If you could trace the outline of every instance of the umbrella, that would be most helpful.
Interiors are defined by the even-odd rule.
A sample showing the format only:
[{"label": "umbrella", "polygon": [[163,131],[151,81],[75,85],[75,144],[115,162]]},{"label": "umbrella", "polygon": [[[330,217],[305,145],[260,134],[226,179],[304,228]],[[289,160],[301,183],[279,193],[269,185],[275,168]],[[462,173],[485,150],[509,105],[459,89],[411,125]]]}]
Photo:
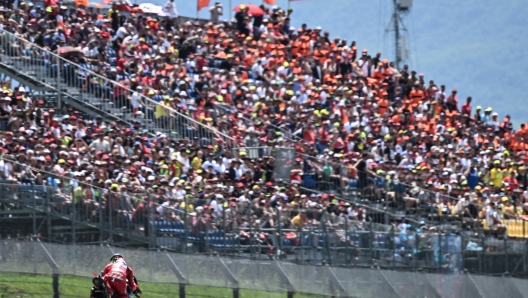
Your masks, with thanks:
[{"label": "umbrella", "polygon": [[119,5],[117,6],[117,10],[118,10],[122,12],[132,12],[132,7],[131,7],[127,5]]},{"label": "umbrella", "polygon": [[134,8],[133,6],[131,12],[136,13],[143,13],[143,12],[139,7],[135,6]]},{"label": "umbrella", "polygon": [[103,7],[103,5],[99,3],[91,2],[90,1],[90,5],[88,6],[93,7],[100,9],[104,8]]},{"label": "umbrella", "polygon": [[58,49],[57,50],[58,54],[62,56],[62,55],[73,54],[83,54],[82,50],[80,48],[69,46],[65,46]]},{"label": "umbrella", "polygon": [[[243,4],[244,6],[248,8],[248,14],[249,14],[256,17],[262,16],[265,14],[264,10],[263,10],[258,6],[250,4]],[[235,7],[234,11],[237,12],[239,12],[242,5],[238,5],[240,6]]]},{"label": "umbrella", "polygon": [[163,11],[162,7],[149,3],[141,3],[143,4],[139,4],[138,8],[144,13],[149,14],[161,14]]}]

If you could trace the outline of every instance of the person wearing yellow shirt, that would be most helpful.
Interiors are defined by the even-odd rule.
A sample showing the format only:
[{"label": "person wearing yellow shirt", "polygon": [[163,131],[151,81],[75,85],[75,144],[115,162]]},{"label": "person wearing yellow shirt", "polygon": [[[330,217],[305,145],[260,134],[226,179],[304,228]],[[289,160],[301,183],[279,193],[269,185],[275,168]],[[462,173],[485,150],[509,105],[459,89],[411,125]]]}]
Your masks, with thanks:
[{"label": "person wearing yellow shirt", "polygon": [[301,212],[291,219],[291,223],[292,223],[294,227],[298,229],[303,227],[308,221],[307,215]]},{"label": "person wearing yellow shirt", "polygon": [[505,171],[507,171],[509,176],[512,177],[516,177],[517,175],[517,171],[515,163],[511,162],[509,165],[509,168]]},{"label": "person wearing yellow shirt", "polygon": [[164,98],[163,100],[159,101],[157,105],[156,104],[155,117],[156,119],[160,119],[160,118],[168,116],[168,112],[167,108],[170,106],[166,103]]},{"label": "person wearing yellow shirt", "polygon": [[202,151],[198,151],[197,153],[197,157],[196,155],[191,162],[191,166],[195,171],[201,168],[203,161],[202,156],[203,158],[203,153]]},{"label": "person wearing yellow shirt", "polygon": [[522,207],[521,202],[520,200],[516,200],[514,203],[515,215],[516,217],[520,217],[524,214],[523,209],[523,205]]},{"label": "person wearing yellow shirt", "polygon": [[261,101],[256,102],[253,107],[253,111],[260,111],[258,110],[266,107],[266,106],[264,102],[264,98],[260,98],[259,100]]},{"label": "person wearing yellow shirt", "polygon": [[496,188],[500,188],[502,187],[503,179],[503,172],[500,165],[500,161],[496,160],[493,163],[493,167],[490,172],[490,180],[494,187]]}]

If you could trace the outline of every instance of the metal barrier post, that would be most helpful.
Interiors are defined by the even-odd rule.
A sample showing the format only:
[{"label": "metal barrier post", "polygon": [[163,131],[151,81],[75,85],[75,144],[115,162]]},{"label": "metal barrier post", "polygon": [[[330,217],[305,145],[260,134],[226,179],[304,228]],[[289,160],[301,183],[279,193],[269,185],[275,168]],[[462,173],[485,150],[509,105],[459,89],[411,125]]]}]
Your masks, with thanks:
[{"label": "metal barrier post", "polygon": [[185,284],[183,283],[179,283],[179,298],[184,298],[186,297],[185,288]]},{"label": "metal barrier post", "polygon": [[482,235],[482,249],[483,247],[482,254],[482,258],[481,273],[487,272],[486,271],[486,252],[485,239],[485,235]]},{"label": "metal barrier post", "polygon": [[504,250],[503,248],[505,255],[505,271],[503,272],[509,272],[508,256],[507,239],[507,232],[505,232],[503,244],[504,246]]},{"label": "metal barrier post", "polygon": [[[61,59],[57,59],[57,70],[56,79],[57,87],[56,87],[58,91],[57,94],[57,110],[61,110],[62,108],[62,91],[60,90],[61,76],[61,67],[62,69],[61,63]],[[54,57],[56,60],[56,57],[53,56],[50,56],[50,60]]]},{"label": "metal barrier post", "polygon": [[83,97],[84,90],[84,86],[81,84],[79,87],[79,97],[81,102],[84,102]]},{"label": "metal barrier post", "polygon": [[223,230],[223,244],[224,252],[227,256],[227,252],[226,229],[226,216],[225,205],[223,205],[222,212]]},{"label": "metal barrier post", "polygon": [[526,241],[526,221],[525,219],[521,219],[523,224],[523,240],[524,244],[523,255],[523,274],[526,274],[526,250],[528,250],[528,247]]},{"label": "metal barrier post", "polygon": [[395,268],[395,251],[396,247],[395,234],[395,227],[393,224],[391,228],[392,247],[392,270],[396,269]]},{"label": "metal barrier post", "polygon": [[156,236],[154,232],[152,231],[151,224],[152,226],[153,213],[151,209],[151,197],[149,196],[148,195],[146,205],[147,203],[147,216],[146,221],[147,223],[144,228],[145,228],[145,232],[147,237],[149,241],[148,248],[149,246],[149,251],[152,251],[153,247],[155,244]]},{"label": "metal barrier post", "polygon": [[277,211],[277,216],[278,234],[277,238],[278,244],[277,243],[278,248],[279,248],[277,253],[279,258],[281,257],[282,251],[282,227],[280,210],[277,208],[274,209]]},{"label": "metal barrier post", "polygon": [[[207,253],[209,253],[209,226],[208,222],[206,222],[205,227],[205,237],[204,235],[205,251]],[[205,218],[206,221],[209,221],[209,219]],[[199,216],[198,219],[200,220]]]},{"label": "metal barrier post", "polygon": [[410,251],[409,255],[411,256],[412,267],[412,271],[415,271],[416,261],[416,253],[417,233],[411,230],[410,235],[406,236],[408,237],[408,239],[412,236],[413,241],[410,243],[412,243],[412,247],[410,247]]},{"label": "metal barrier post", "polygon": [[46,203],[45,201],[46,207],[46,217],[47,225],[48,237],[47,237],[50,242],[53,240],[52,234],[51,223],[51,213],[53,212],[51,204],[50,193],[51,188],[46,186],[46,192],[45,190],[46,196]]},{"label": "metal barrier post", "polygon": [[253,259],[254,250],[253,243],[253,233],[252,222],[251,209],[251,205],[248,205],[248,208],[246,209],[248,214],[249,232],[249,244],[250,254],[250,258]]},{"label": "metal barrier post", "polygon": [[438,258],[437,269],[438,271],[441,267],[442,263],[442,234],[439,230],[438,237]]},{"label": "metal barrier post", "polygon": [[[33,195],[31,195],[33,203],[33,217],[32,221],[33,225],[33,235],[35,238],[37,233],[36,218],[36,197]],[[34,186],[32,185],[33,190],[34,190]]]},{"label": "metal barrier post", "polygon": [[183,252],[186,253],[187,253],[188,247],[189,229],[190,229],[189,219],[187,215],[188,215],[188,206],[187,195],[185,195],[184,198],[184,205],[185,205],[183,217],[184,217],[184,234],[185,232],[184,238],[185,236],[184,243],[184,247]]},{"label": "metal barrier post", "polygon": [[350,263],[349,252],[349,237],[348,233],[349,229],[348,216],[349,215],[345,216],[345,240],[346,238],[345,245],[345,259],[346,265],[347,267]]},{"label": "metal barrier post", "polygon": [[153,263],[152,258],[153,260],[152,256],[153,252],[150,248],[149,250],[149,263],[148,268],[149,276],[149,280],[153,281],[152,274],[152,265]]},{"label": "metal barrier post", "polygon": [[108,197],[108,211],[107,209],[108,216],[109,232],[110,230],[109,240],[112,244],[113,242],[113,213],[113,203],[112,196],[116,195],[114,194],[111,189],[110,192],[107,193]]},{"label": "metal barrier post", "polygon": [[330,238],[326,225],[326,223],[328,219],[328,215],[325,210],[325,212],[323,212],[321,220],[323,233],[324,237],[325,247],[327,253],[328,259],[328,264],[332,264],[331,252],[330,247]]},{"label": "metal barrier post", "polygon": [[[73,210],[73,214],[72,219],[73,217],[72,224],[72,244],[73,250],[72,248],[73,259],[75,260],[76,257],[76,247],[75,249],[76,243],[76,221],[75,223],[77,210],[76,205],[77,204],[76,199],[79,200],[82,198],[76,198],[75,195],[75,191],[72,185],[71,189],[72,193]],[[76,274],[76,261],[75,261],[74,261],[72,265],[73,265],[73,273]]]},{"label": "metal barrier post", "polygon": [[98,195],[98,200],[99,206],[98,210],[99,216],[99,231],[100,231],[99,235],[99,239],[100,245],[102,245],[104,241],[105,219],[103,209],[104,207],[102,197],[103,194],[99,192],[102,190],[99,190]]},{"label": "metal barrier post", "polygon": [[369,222],[369,242],[368,240],[369,253],[371,262],[373,262],[374,259],[373,244],[374,235],[373,230],[373,226],[372,222]]}]

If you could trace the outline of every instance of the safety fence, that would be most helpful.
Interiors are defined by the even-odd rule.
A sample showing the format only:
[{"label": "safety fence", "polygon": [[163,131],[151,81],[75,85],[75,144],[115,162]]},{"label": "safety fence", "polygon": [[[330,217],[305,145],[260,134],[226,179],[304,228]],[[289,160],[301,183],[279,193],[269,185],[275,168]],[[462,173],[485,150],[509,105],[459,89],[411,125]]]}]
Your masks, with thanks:
[{"label": "safety fence", "polygon": [[[235,146],[233,138],[215,127],[210,117],[194,118],[199,107],[192,103],[190,99],[181,98],[167,87],[165,95],[153,90],[134,91],[134,79],[118,72],[108,68],[103,62],[96,59],[80,58],[82,54],[80,49],[69,47],[59,48],[56,53],[40,47],[30,41],[4,30],[1,43],[2,51],[2,67],[10,70],[59,92],[61,96],[59,100],[59,108],[62,99],[68,98],[81,106],[97,111],[97,115],[146,131],[153,135],[165,134],[176,139],[187,138],[191,139],[198,138],[204,146],[209,144]],[[172,99],[177,97],[186,102],[186,111],[179,111]],[[109,61],[116,62],[116,53],[108,48]],[[224,123],[224,131],[228,130],[228,124]]]},{"label": "safety fence", "polygon": [[[163,193],[100,190],[74,181],[69,194],[56,187],[24,184],[0,184],[0,207],[1,237],[37,237],[51,243],[98,244],[106,243],[150,249],[159,248],[175,252],[205,255],[218,255],[252,259],[269,259],[286,260],[299,264],[326,264],[338,266],[378,266],[391,269],[428,271],[443,270],[467,270],[471,272],[500,274],[506,272],[524,276],[528,271],[526,241],[507,237],[500,239],[491,236],[483,230],[478,233],[453,233],[444,231],[441,227],[411,225],[401,222],[388,225],[358,219],[358,215],[363,211],[361,206],[346,202],[338,215],[327,212],[326,207],[316,204],[310,204],[305,208],[294,202],[291,207],[270,204],[264,201],[254,204],[248,201],[222,200],[216,199],[208,205],[200,205],[200,199],[192,196],[166,198]],[[225,190],[214,189],[213,193]]]},{"label": "safety fence", "polygon": [[[282,260],[263,260],[232,258],[221,256],[187,255],[160,250],[124,249],[106,245],[66,245],[41,242],[37,240],[27,241],[3,239],[0,243],[0,271],[9,274],[14,281],[19,273],[40,274],[54,277],[49,280],[48,297],[65,297],[61,291],[65,291],[71,276],[86,277],[84,285],[77,281],[78,288],[77,297],[87,295],[91,286],[90,279],[94,272],[99,272],[104,268],[111,254],[118,252],[126,258],[127,264],[133,268],[140,285],[144,289],[145,297],[189,297],[187,287],[197,286],[218,288],[215,296],[226,296],[222,289],[231,289],[233,297],[309,297],[306,295],[345,297],[528,297],[528,283],[524,280],[505,275],[499,276],[485,276],[439,268],[432,272],[405,272],[377,267],[345,267],[322,265],[301,265]],[[12,287],[27,287],[32,286],[28,283]],[[4,284],[5,277],[0,277],[0,284]],[[171,289],[166,285],[175,285]]]}]

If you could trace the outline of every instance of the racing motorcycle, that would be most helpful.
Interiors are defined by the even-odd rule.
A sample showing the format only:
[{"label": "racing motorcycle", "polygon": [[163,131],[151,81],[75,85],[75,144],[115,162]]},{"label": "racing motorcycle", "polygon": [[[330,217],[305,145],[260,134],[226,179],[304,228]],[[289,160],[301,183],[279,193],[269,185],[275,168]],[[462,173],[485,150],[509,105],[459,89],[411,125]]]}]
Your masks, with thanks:
[{"label": "racing motorcycle", "polygon": [[[92,286],[90,294],[90,298],[114,298],[109,295],[104,281],[102,275],[97,275],[95,272],[92,281],[93,286]],[[140,298],[139,293],[133,293],[132,289],[129,287],[127,287],[127,291],[128,295],[129,298],[135,297]],[[137,285],[137,281],[135,277],[134,276],[134,281]]]}]

